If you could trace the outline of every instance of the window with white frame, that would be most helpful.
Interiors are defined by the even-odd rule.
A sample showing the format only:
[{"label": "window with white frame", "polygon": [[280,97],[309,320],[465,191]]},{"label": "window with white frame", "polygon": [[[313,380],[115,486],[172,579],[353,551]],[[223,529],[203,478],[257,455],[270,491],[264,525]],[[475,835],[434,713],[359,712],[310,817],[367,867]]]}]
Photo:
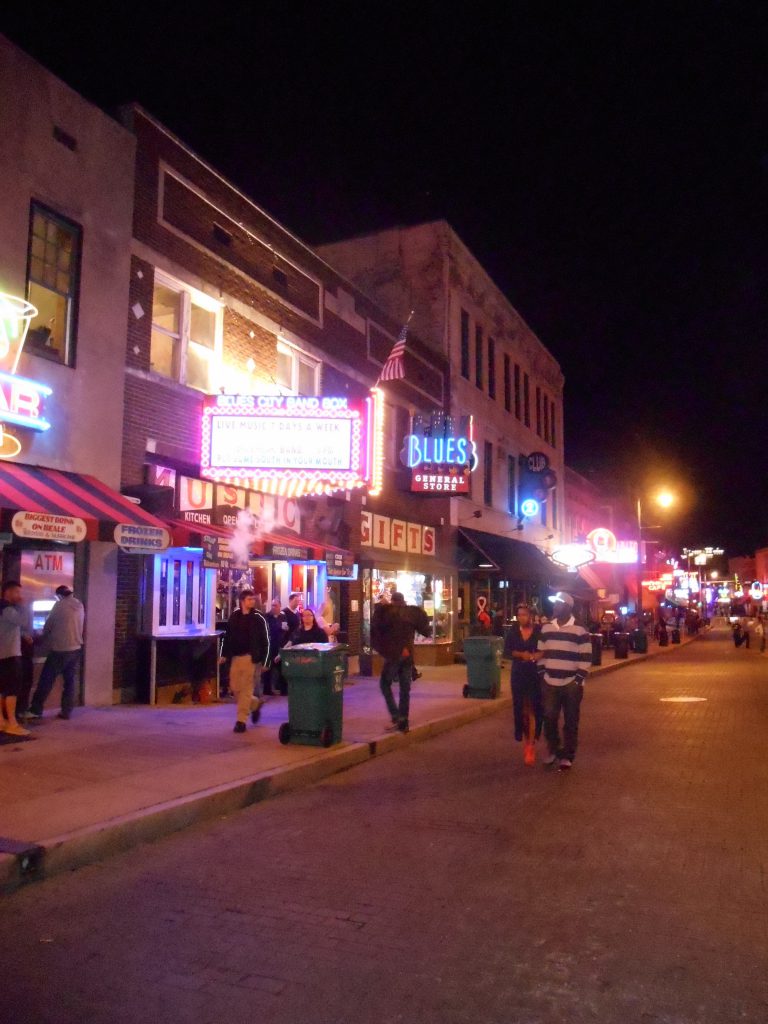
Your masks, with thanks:
[{"label": "window with white frame", "polygon": [[280,339],[277,345],[277,364],[276,381],[281,393],[302,396],[314,396],[318,394],[319,371],[319,361]]},{"label": "window with white frame", "polygon": [[155,270],[152,316],[150,368],[153,372],[206,393],[212,393],[217,385],[214,379],[218,356],[221,350],[222,326],[222,305],[214,299]]}]

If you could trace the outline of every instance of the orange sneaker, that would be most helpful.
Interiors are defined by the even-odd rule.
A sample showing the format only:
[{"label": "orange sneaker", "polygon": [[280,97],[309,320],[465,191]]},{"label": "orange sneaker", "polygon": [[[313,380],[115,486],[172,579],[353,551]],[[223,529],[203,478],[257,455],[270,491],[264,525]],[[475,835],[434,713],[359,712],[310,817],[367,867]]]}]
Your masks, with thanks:
[{"label": "orange sneaker", "polygon": [[527,766],[531,766],[535,765],[535,749],[534,745],[526,742],[524,754],[524,764]]}]

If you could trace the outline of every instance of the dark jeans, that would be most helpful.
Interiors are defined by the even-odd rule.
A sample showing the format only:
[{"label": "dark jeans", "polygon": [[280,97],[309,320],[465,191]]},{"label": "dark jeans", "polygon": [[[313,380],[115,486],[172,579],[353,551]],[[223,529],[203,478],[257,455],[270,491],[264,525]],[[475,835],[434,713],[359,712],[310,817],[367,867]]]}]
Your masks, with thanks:
[{"label": "dark jeans", "polygon": [[69,714],[74,706],[77,668],[80,660],[80,650],[68,652],[53,652],[49,653],[44,664],[36,689],[31,702],[30,709],[33,713],[42,715],[45,702],[49,696],[58,675],[63,675],[63,688],[61,706],[61,711],[65,714]]},{"label": "dark jeans", "polygon": [[22,640],[21,669],[21,682],[17,701],[16,712],[17,718],[23,715],[28,711],[30,695],[33,686],[34,666],[31,645],[27,645]]},{"label": "dark jeans", "polygon": [[[542,682],[544,717],[544,732],[550,753],[574,761],[578,742],[578,732],[581,702],[583,697],[583,686],[574,681],[561,686],[555,686],[546,682]],[[563,712],[563,744],[560,743],[559,718],[561,708]]]},{"label": "dark jeans", "polygon": [[[388,660],[384,662],[380,679],[380,688],[385,700],[388,710],[393,722],[400,721],[408,721],[410,701],[410,693],[412,680],[413,660],[411,656],[403,658]],[[392,684],[397,679],[399,686],[399,705],[395,703],[392,691]]]}]

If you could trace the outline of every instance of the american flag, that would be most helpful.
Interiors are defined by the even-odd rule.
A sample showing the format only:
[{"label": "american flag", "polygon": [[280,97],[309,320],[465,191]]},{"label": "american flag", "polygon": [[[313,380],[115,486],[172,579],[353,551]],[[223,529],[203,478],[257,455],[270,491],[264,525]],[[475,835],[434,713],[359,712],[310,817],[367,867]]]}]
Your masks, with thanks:
[{"label": "american flag", "polygon": [[408,325],[406,322],[403,326],[396,342],[391,351],[383,367],[379,379],[382,381],[401,379],[405,378],[404,365],[404,354],[406,341],[408,330]]}]

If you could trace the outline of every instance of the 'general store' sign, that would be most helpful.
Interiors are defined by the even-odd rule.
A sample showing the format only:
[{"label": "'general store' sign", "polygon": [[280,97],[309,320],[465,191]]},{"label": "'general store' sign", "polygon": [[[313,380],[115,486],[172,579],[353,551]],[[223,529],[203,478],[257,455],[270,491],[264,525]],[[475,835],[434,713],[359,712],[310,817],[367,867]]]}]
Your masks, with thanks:
[{"label": "'general store' sign", "polygon": [[436,552],[435,527],[418,524],[363,511],[361,515],[361,545],[398,552],[434,556]]}]

